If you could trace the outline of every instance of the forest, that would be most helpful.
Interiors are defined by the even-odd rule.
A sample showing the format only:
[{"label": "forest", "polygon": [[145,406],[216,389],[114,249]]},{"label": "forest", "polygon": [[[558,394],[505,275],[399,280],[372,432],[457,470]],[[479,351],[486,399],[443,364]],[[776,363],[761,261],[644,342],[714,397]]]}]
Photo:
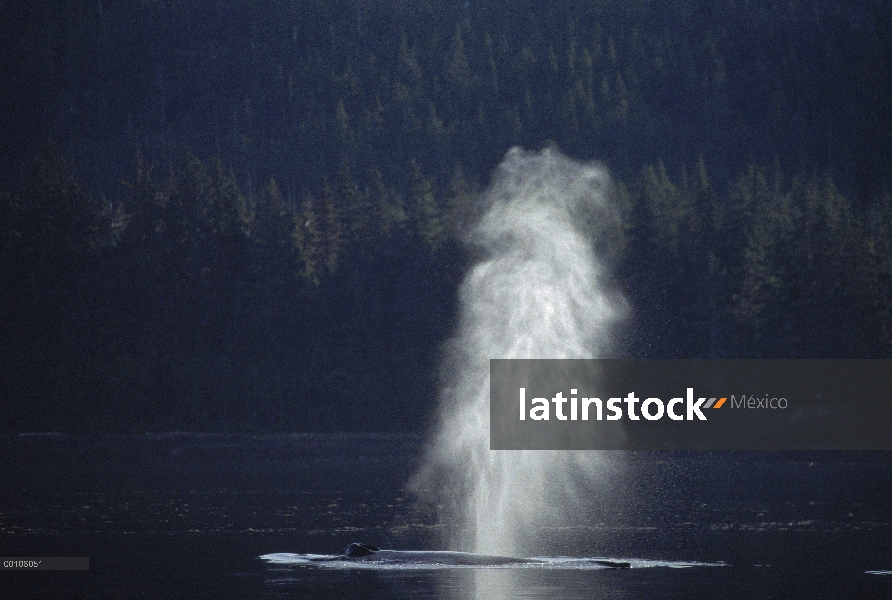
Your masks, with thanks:
[{"label": "forest", "polygon": [[605,250],[632,312],[618,334],[620,355],[639,358],[892,358],[892,126],[892,8],[880,0],[583,1],[275,0],[190,3],[171,0],[43,0],[1,4],[0,117],[0,431],[125,432],[189,430],[218,432],[423,431],[433,416],[442,348],[456,324],[458,286],[472,258],[465,235],[493,171],[510,146],[538,149],[552,143],[574,159],[602,161],[611,171],[621,222]]}]

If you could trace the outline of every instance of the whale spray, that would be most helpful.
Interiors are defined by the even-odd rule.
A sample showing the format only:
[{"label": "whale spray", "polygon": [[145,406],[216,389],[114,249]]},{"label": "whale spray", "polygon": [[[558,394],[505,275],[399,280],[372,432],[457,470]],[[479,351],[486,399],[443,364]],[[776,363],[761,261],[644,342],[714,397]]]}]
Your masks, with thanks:
[{"label": "whale spray", "polygon": [[600,477],[613,467],[604,452],[489,451],[489,359],[494,358],[604,358],[616,350],[611,334],[627,312],[625,300],[609,286],[608,255],[615,251],[620,236],[619,218],[606,168],[597,164],[575,162],[550,146],[539,153],[512,148],[496,171],[489,188],[482,194],[480,216],[467,234],[467,243],[478,258],[460,288],[460,313],[457,331],[445,348],[438,425],[410,487],[421,498],[439,507],[441,522],[450,524],[447,543],[454,550],[514,556],[543,549],[537,527],[564,523],[569,514],[579,514]]}]

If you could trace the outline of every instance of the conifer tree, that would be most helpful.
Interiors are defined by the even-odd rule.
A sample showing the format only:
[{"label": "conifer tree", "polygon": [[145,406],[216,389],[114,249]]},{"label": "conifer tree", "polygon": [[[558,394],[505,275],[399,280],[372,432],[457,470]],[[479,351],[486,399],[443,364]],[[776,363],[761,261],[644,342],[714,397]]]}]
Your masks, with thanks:
[{"label": "conifer tree", "polygon": [[27,186],[22,201],[7,205],[14,210],[17,206],[19,229],[16,237],[20,240],[28,255],[35,258],[42,257],[52,261],[74,259],[95,253],[111,242],[111,211],[109,206],[85,192],[75,178],[70,166],[59,155],[51,142],[45,142],[34,163],[34,174]]},{"label": "conifer tree", "polygon": [[869,308],[876,316],[878,334],[877,345],[880,356],[887,357],[892,356],[892,195],[887,187],[881,194],[874,198],[866,217],[865,253],[867,257],[870,272],[868,283],[870,289],[869,298]]},{"label": "conifer tree", "polygon": [[436,252],[440,247],[445,239],[445,233],[430,180],[424,175],[418,163],[413,159],[409,162],[410,184],[411,193],[410,198],[413,224],[416,234],[420,240],[427,248],[429,252]]},{"label": "conifer tree", "polygon": [[309,192],[305,192],[300,211],[295,217],[296,224],[293,235],[294,242],[298,250],[301,263],[300,275],[315,287],[320,285],[326,255],[323,211],[316,197]]},{"label": "conifer tree", "polygon": [[297,248],[294,236],[297,217],[283,199],[275,179],[270,179],[255,206],[255,217],[253,225],[252,238],[255,250],[254,266],[267,276],[278,277],[290,266],[290,259]]},{"label": "conifer tree", "polygon": [[342,155],[337,181],[337,189],[340,202],[343,207],[345,242],[354,246],[365,244],[370,228],[370,213],[368,199],[365,193],[360,190],[353,177],[346,155]]},{"label": "conifer tree", "polygon": [[323,251],[322,260],[328,274],[332,274],[337,270],[344,241],[344,232],[343,213],[327,179],[323,180],[320,202],[322,213],[322,237]]},{"label": "conifer tree", "polygon": [[448,236],[452,238],[461,238],[465,226],[469,221],[471,216],[472,191],[470,185],[466,179],[464,171],[460,163],[456,162],[450,181],[448,192],[449,196],[443,218],[443,222]]}]

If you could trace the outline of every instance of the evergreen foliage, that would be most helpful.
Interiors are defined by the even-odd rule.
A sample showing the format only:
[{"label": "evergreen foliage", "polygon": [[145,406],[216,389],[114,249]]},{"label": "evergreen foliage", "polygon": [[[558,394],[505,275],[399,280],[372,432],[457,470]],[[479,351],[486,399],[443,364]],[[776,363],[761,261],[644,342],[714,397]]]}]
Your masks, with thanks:
[{"label": "evergreen foliage", "polygon": [[[0,248],[2,395],[1,429],[121,430],[172,429],[232,430],[415,429],[430,414],[440,347],[454,324],[456,288],[468,261],[461,246],[481,188],[510,145],[542,148],[549,140],[574,157],[605,160],[615,177],[616,219],[602,244],[634,309],[625,351],[639,357],[889,357],[892,352],[892,103],[889,9],[880,1],[843,5],[810,1],[556,2],[388,2],[380,0],[177,3],[72,0],[63,4],[2,3],[4,43],[10,46],[0,118]],[[304,420],[311,405],[319,416],[315,423]]]}]

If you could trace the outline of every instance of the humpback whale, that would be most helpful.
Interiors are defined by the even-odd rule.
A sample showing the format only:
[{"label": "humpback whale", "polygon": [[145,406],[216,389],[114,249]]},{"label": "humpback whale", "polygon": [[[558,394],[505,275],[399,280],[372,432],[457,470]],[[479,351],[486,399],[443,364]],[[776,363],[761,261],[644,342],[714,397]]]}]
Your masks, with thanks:
[{"label": "humpback whale", "polygon": [[[310,563],[321,563],[339,561],[351,561],[397,565],[411,565],[472,566],[488,567],[492,566],[529,565],[547,566],[550,562],[544,559],[501,556],[452,551],[413,551],[381,549],[373,545],[361,543],[351,543],[338,554],[332,555],[303,555],[303,560]],[[574,559],[584,561],[590,564],[608,568],[630,568],[630,562],[602,559]],[[267,554],[264,558],[273,562],[280,562]]]}]

